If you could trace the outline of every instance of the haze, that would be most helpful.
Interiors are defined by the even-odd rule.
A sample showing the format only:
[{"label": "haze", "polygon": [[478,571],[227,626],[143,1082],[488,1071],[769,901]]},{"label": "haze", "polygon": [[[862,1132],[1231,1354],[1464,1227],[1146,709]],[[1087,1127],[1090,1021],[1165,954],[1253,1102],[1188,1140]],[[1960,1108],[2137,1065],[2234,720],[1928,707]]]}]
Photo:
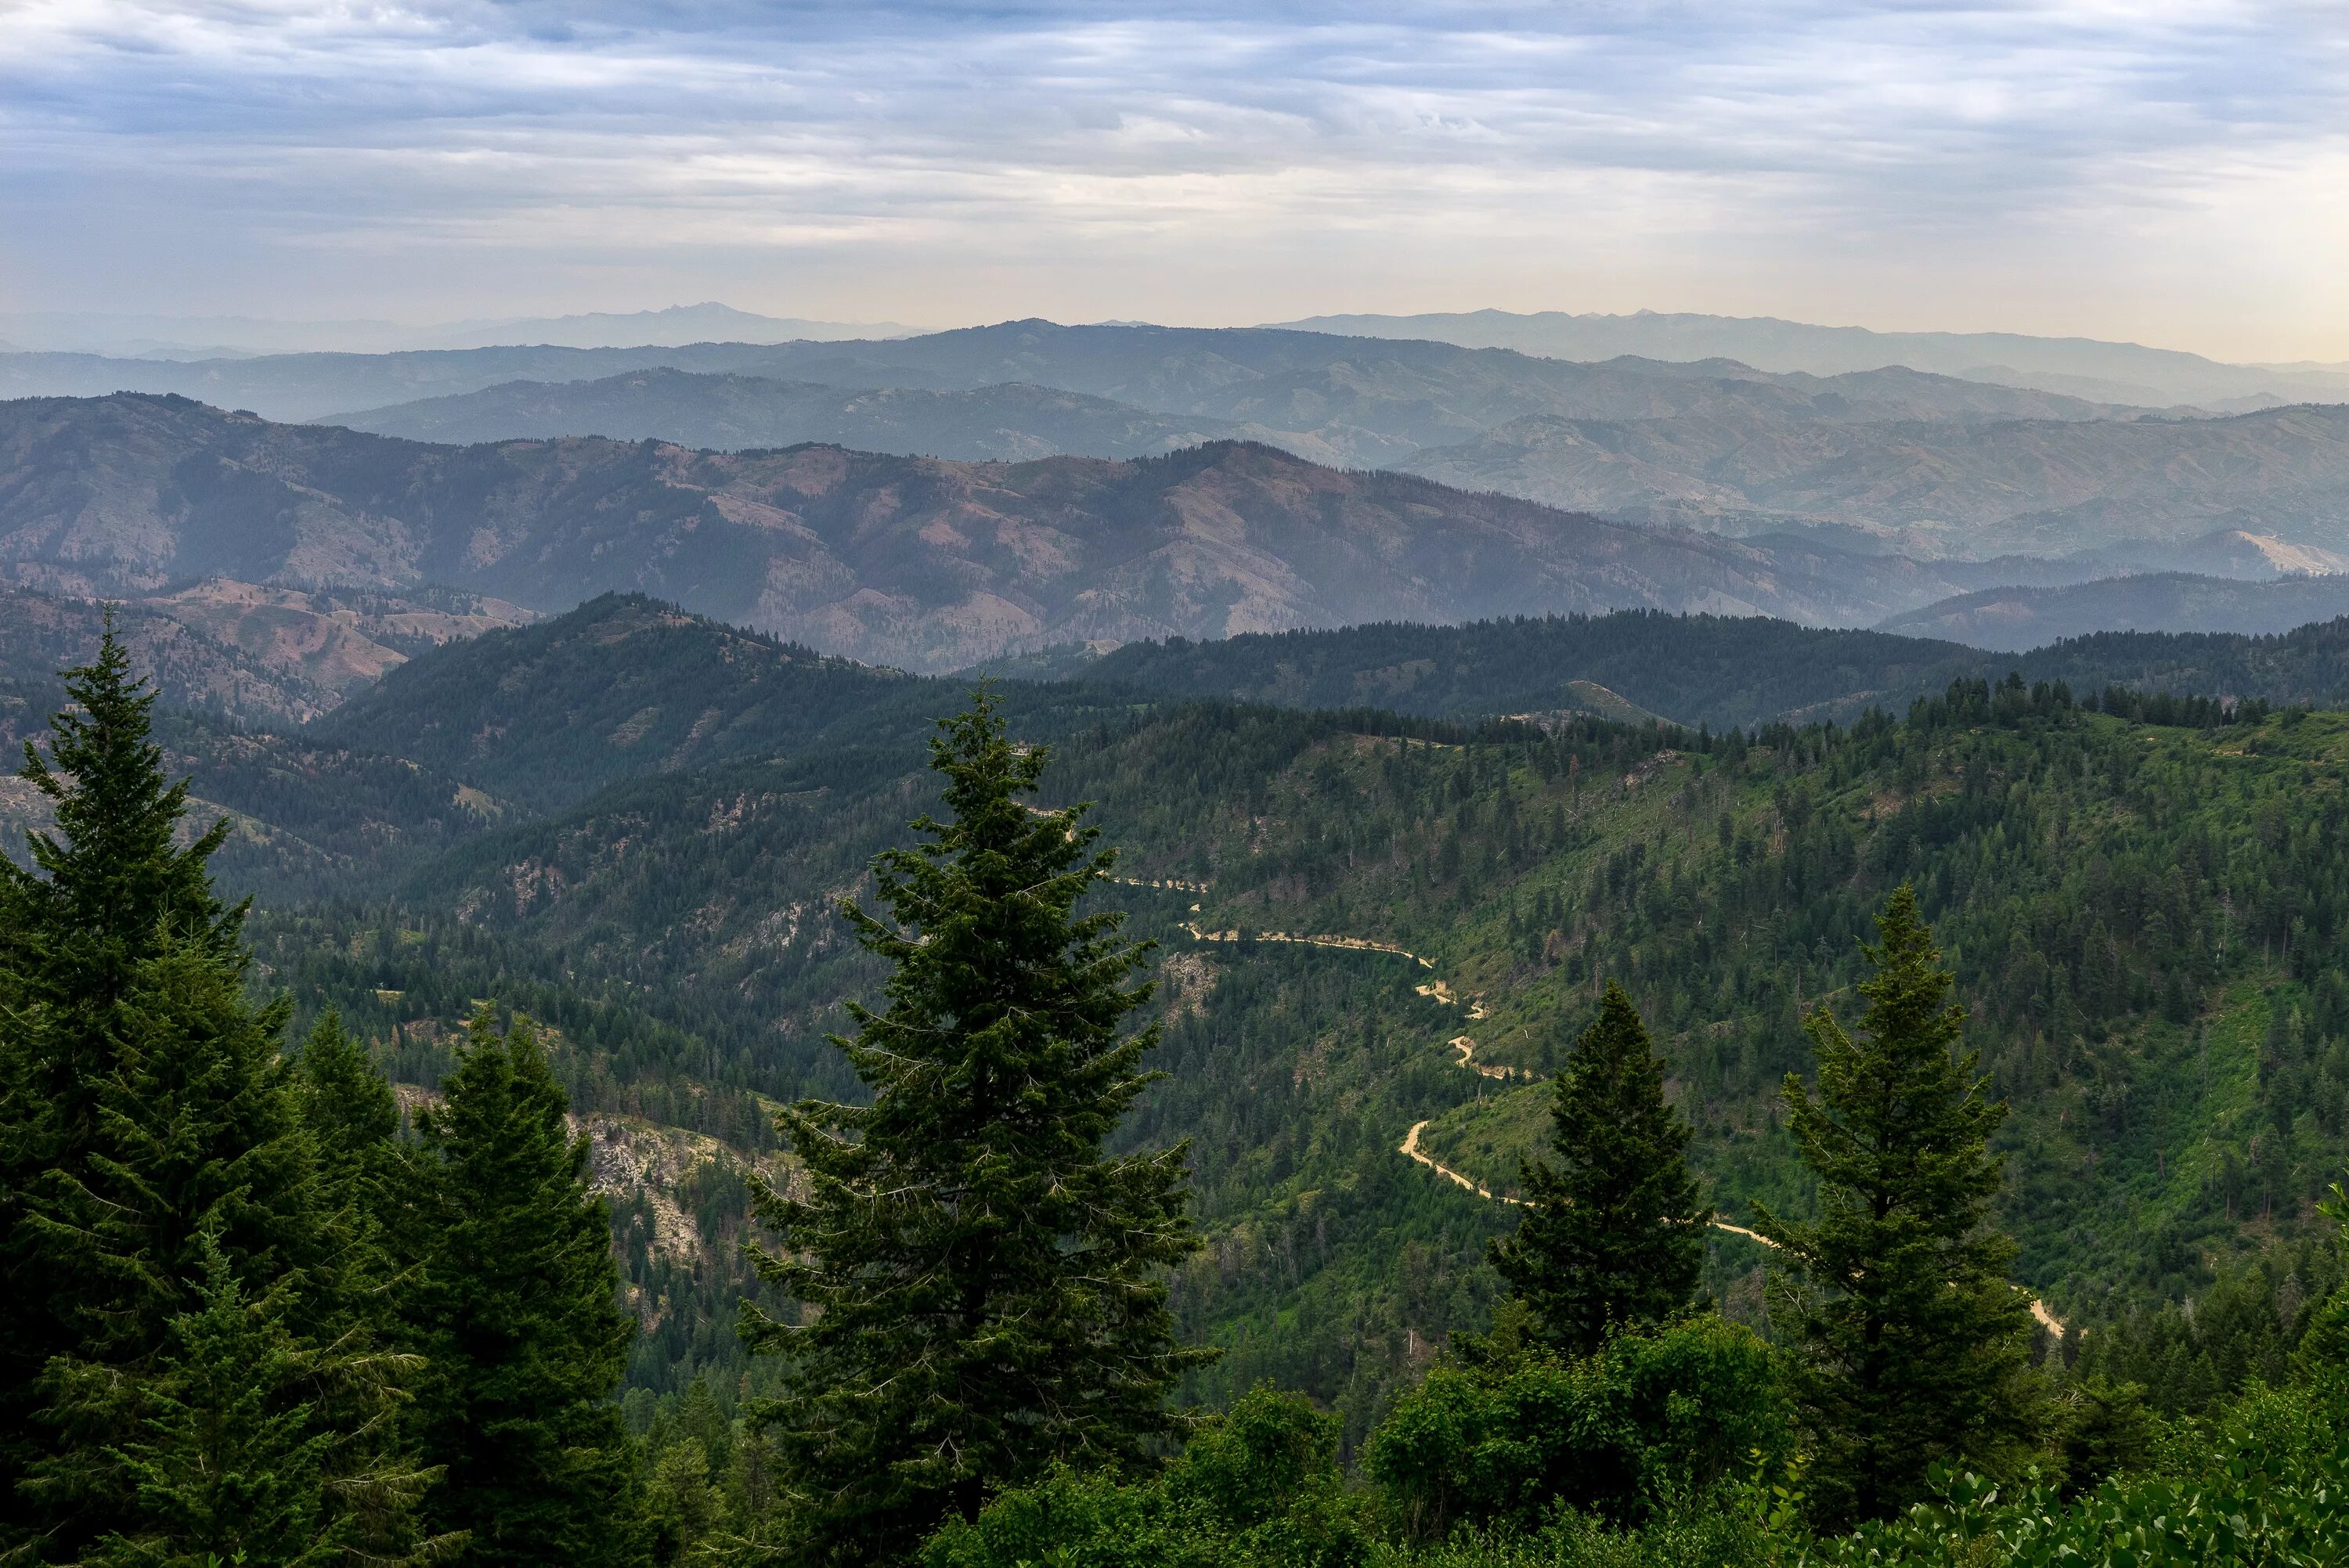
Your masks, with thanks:
[{"label": "haze", "polygon": [[1905,328],[2021,331],[2135,339],[2238,361],[2349,360],[2349,10],[2328,3],[1604,5],[505,5],[427,0],[395,5],[16,0],[0,6],[0,309],[429,321],[633,309],[710,298],[779,315],[937,326],[1023,315],[1229,325],[1340,311],[1681,309]]}]

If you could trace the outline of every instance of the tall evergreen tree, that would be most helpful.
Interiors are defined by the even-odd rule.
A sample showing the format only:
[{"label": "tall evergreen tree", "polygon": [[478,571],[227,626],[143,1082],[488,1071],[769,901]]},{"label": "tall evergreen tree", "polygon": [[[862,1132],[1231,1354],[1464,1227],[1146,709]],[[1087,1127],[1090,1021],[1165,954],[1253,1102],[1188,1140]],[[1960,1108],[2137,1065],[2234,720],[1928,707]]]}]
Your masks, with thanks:
[{"label": "tall evergreen tree", "polygon": [[336,1248],[277,1047],[286,1016],[283,1003],[256,1008],[243,995],[243,906],[224,907],[213,893],[205,862],[224,839],[224,820],[181,846],[187,787],[167,783],[149,725],[152,701],[109,628],[93,664],[67,677],[77,709],[55,717],[47,758],[28,745],[24,776],[54,803],[57,833],[33,835],[31,870],[0,861],[0,1473],[18,1540],[39,1556],[70,1562],[100,1538],[139,1527],[139,1496],[116,1446],[142,1419],[174,1318],[190,1305],[208,1245],[255,1292],[317,1267]]},{"label": "tall evergreen tree", "polygon": [[621,1306],[606,1206],[588,1187],[588,1140],[567,1130],[565,1096],[531,1026],[522,1019],[502,1035],[485,1008],[472,1019],[440,1104],[419,1113],[427,1184],[411,1233],[422,1238],[422,1282],[413,1293],[413,1346],[426,1357],[413,1422],[422,1458],[446,1473],[424,1506],[432,1529],[469,1536],[463,1562],[480,1568],[617,1568],[642,1559],[628,1442],[615,1398],[636,1325]]},{"label": "tall evergreen tree", "polygon": [[1526,1205],[1516,1233],[1491,1244],[1492,1262],[1512,1291],[1532,1311],[1537,1337],[1567,1356],[1588,1355],[1618,1327],[1658,1322],[1687,1306],[1697,1285],[1710,1215],[1686,1162],[1690,1127],[1663,1097],[1664,1072],[1638,1012],[1617,983],[1606,986],[1599,1017],[1579,1036],[1572,1059],[1554,1082],[1550,1150],[1556,1162],[1527,1161],[1520,1171]]},{"label": "tall evergreen tree", "polygon": [[324,1282],[352,1318],[376,1331],[397,1331],[396,1293],[411,1280],[417,1238],[396,1239],[401,1215],[413,1213],[418,1182],[413,1150],[398,1141],[399,1112],[390,1084],[360,1042],[344,1028],[338,1012],[329,1010],[314,1024],[293,1067],[295,1099],[313,1145],[323,1197],[342,1245],[321,1267]]},{"label": "tall evergreen tree", "polygon": [[192,1303],[175,1320],[138,1421],[117,1449],[138,1497],[137,1524],[99,1542],[89,1561],[100,1568],[198,1568],[238,1563],[278,1568],[318,1568],[361,1560],[388,1563],[434,1557],[452,1542],[418,1541],[408,1524],[414,1501],[432,1477],[391,1457],[388,1432],[400,1392],[388,1375],[410,1370],[409,1360],[342,1344],[317,1347],[291,1331],[296,1286],[289,1274],[259,1299],[251,1299],[209,1232],[201,1240],[203,1273]]},{"label": "tall evergreen tree", "polygon": [[1152,987],[1125,984],[1146,950],[1121,937],[1119,913],[1077,914],[1078,902],[1115,860],[1081,820],[1085,807],[1035,812],[1022,803],[1045,769],[1046,752],[1015,746],[985,690],[931,742],[950,820],[912,823],[934,841],[879,856],[874,872],[888,919],[843,905],[862,944],[893,965],[885,1011],[852,1006],[857,1035],[835,1040],[874,1097],[864,1108],[805,1101],[781,1113],[778,1125],[805,1170],[804,1197],[761,1191],[758,1211],[782,1245],[753,1255],[758,1271],[800,1306],[795,1324],[752,1314],[744,1330],[754,1346],[791,1356],[789,1391],[762,1412],[773,1423],[798,1562],[854,1563],[885,1561],[919,1542],[951,1514],[971,1519],[989,1496],[1059,1463],[1131,1464],[1177,1423],[1162,1400],[1183,1368],[1213,1354],[1175,1347],[1163,1272],[1191,1252],[1183,1147],[1109,1158],[1102,1147],[1148,1080],[1140,1065],[1156,1030],[1119,1033]]},{"label": "tall evergreen tree", "polygon": [[2006,1277],[2015,1245],[1991,1223],[2002,1166],[1987,1146],[2006,1109],[1984,1099],[1976,1055],[1958,1049],[1965,1016],[1909,885],[1902,885],[1878,918],[1879,943],[1865,950],[1876,971],[1857,987],[1868,1003],[1857,1041],[1822,1006],[1806,1023],[1817,1059],[1817,1099],[1792,1074],[1784,1088],[1791,1131],[1819,1183],[1819,1218],[1809,1224],[1786,1222],[1758,1204],[1757,1230],[1777,1246],[1787,1271],[1776,1280],[1777,1319],[1799,1346],[1795,1391],[1815,1446],[1810,1488],[1819,1519],[1831,1526],[1883,1515],[1917,1499],[1930,1463],[1961,1456],[1995,1467],[2030,1432],[2028,1300]]}]

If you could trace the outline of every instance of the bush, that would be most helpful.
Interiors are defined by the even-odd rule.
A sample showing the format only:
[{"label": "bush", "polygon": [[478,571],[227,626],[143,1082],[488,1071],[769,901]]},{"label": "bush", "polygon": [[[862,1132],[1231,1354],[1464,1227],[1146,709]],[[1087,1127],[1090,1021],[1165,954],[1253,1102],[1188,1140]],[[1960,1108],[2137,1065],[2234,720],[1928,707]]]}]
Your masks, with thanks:
[{"label": "bush", "polygon": [[2033,1484],[2009,1492],[1972,1474],[1936,1473],[1938,1498],[1895,1519],[1817,1545],[1816,1560],[1829,1568],[2243,1568],[2349,1562],[2349,1510],[2341,1505],[2349,1482],[2349,1429],[2342,1391],[2336,1387],[2277,1391],[2256,1387],[2211,1429],[2190,1431],[2178,1451],[2198,1456],[2189,1471],[2115,1478],[2067,1507],[2050,1487]]},{"label": "bush", "polygon": [[1756,1450],[1774,1466],[1789,1449],[1790,1412],[1778,1368],[1769,1346],[1742,1326],[1706,1314],[1647,1335],[1619,1334],[1590,1357],[1569,1363],[1537,1357],[1485,1367],[1441,1367],[1402,1399],[1371,1439],[1366,1463],[1396,1530],[1411,1538],[1433,1541],[1462,1523],[1536,1531],[1562,1503],[1620,1524],[1640,1524],[1664,1504],[1698,1498],[1752,1464]]},{"label": "bush", "polygon": [[1351,1568],[1369,1560],[1372,1544],[1363,1500],[1345,1489],[1336,1460],[1340,1419],[1316,1412],[1302,1397],[1259,1387],[1238,1399],[1229,1415],[1195,1436],[1183,1455],[1154,1478],[1128,1483],[1060,1469],[1034,1487],[1006,1493],[990,1503],[974,1522],[953,1522],[933,1537],[923,1554],[924,1568],[1020,1568],[1021,1564],[1050,1563],[1055,1568]]}]

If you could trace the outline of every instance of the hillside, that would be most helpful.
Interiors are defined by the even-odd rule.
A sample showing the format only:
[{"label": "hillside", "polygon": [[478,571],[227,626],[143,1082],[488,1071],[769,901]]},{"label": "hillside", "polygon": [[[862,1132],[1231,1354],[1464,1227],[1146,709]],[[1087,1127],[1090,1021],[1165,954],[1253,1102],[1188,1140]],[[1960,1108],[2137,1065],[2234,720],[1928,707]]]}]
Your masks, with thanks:
[{"label": "hillside", "polygon": [[[1539,1086],[1603,975],[1630,983],[1668,1051],[1712,1191],[1735,1219],[1751,1198],[1804,1202],[1770,1103],[1780,1074],[1806,1061],[1794,1015],[1819,996],[1845,1006],[1868,909],[1894,881],[1914,878],[1957,967],[1987,1069],[2015,1105],[2004,1219],[2023,1240],[2023,1275],[2073,1321],[2181,1294],[2261,1238],[2305,1233],[2311,1196],[2349,1152],[2349,1006],[2335,967],[2349,727],[2328,713],[2195,729],[2083,709],[2053,690],[1960,684],[1896,720],[1708,738],[1588,717],[1476,727],[1372,712],[1300,712],[1145,693],[1121,684],[1005,686],[1017,732],[1056,748],[1045,803],[1089,798],[1124,858],[1103,896],[1159,940],[1167,1070],[1124,1138],[1191,1138],[1207,1253],[1180,1283],[1185,1334],[1234,1346],[1200,1396],[1272,1377],[1334,1403],[1357,1434],[1444,1334],[1484,1323],[1492,1286],[1478,1260],[1525,1142],[1539,1127]],[[232,890],[260,892],[259,956],[305,1009],[338,1005],[399,1080],[428,1089],[473,997],[494,997],[550,1021],[574,1103],[623,1141],[723,1150],[627,1191],[627,1222],[671,1242],[626,1250],[641,1299],[666,1303],[631,1377],[674,1389],[698,1368],[739,1372],[726,1246],[742,1225],[741,1171],[770,1148],[761,1102],[848,1087],[824,1037],[879,978],[832,912],[930,797],[921,763],[931,717],[962,701],[960,683],[885,675],[690,619],[642,599],[609,598],[553,621],[424,653],[298,736],[239,736],[176,718],[166,743],[204,803],[239,817],[222,870]],[[1952,648],[1876,634],[1632,616],[1252,641],[1257,647],[1450,637],[1489,668],[1609,638],[1623,672],[1687,655],[1679,689],[1748,702],[1782,698],[1822,637],[1852,659]],[[2113,636],[2064,645],[2051,658],[2220,663],[2349,672],[2342,623],[2272,640]],[[1733,1313],[1755,1313],[1752,1244],[1721,1233],[1707,1278]],[[1399,694],[1434,707],[1475,677],[1419,645],[1434,682]],[[1316,683],[1350,678],[1334,655],[1311,667]],[[2209,724],[2216,708],[2147,709]]]},{"label": "hillside", "polygon": [[[2338,1052],[2349,1023],[2326,954],[2341,918],[2334,851],[2349,731],[2323,714],[2198,732],[2082,711],[2050,695],[1961,686],[1905,720],[1711,741],[1588,720],[1475,730],[1399,718],[1084,698],[1081,688],[1013,688],[1019,730],[1059,748],[1046,799],[1093,799],[1133,883],[1104,890],[1162,942],[1169,1070],[1129,1136],[1193,1136],[1210,1254],[1182,1285],[1186,1330],[1237,1347],[1212,1388],[1278,1376],[1366,1420],[1412,1361],[1404,1343],[1480,1323],[1487,1297],[1475,1260],[1499,1209],[1400,1152],[1401,1144],[1497,1192],[1537,1120],[1522,1078],[1463,1070],[1462,1037],[1475,1065],[1513,1075],[1551,1067],[1599,975],[1630,982],[1667,1046],[1718,1199],[1801,1201],[1789,1154],[1767,1113],[1779,1075],[1805,1064],[1795,1011],[1849,985],[1867,911],[1893,880],[1916,878],[1956,963],[1990,1072],[2016,1105],[2007,1221],[2025,1240],[2023,1275],[2072,1317],[2182,1291],[2258,1235],[2298,1233],[2309,1198],[2346,1151]],[[922,802],[922,712],[957,700],[948,684],[918,682],[795,755],[647,775],[408,861],[390,927],[340,923],[288,973],[305,997],[338,997],[381,1038],[425,1039],[482,985],[545,999],[587,984],[702,1068],[639,1044],[612,1057],[595,1103],[723,1107],[689,1090],[705,1074],[772,1098],[842,1087],[823,1036],[876,977],[827,911]],[[481,695],[463,720],[497,735],[626,647],[538,630],[540,656]],[[1749,1244],[1724,1234],[1709,1267],[1733,1310],[1752,1311]],[[455,650],[491,670],[502,636]],[[583,723],[583,744],[630,749]]]},{"label": "hillside", "polygon": [[1765,614],[1816,623],[1873,622],[1969,587],[1899,557],[1855,557],[1794,545],[1769,549],[1687,531],[1642,529],[1394,475],[1330,470],[1263,446],[1219,442],[1155,459],[970,464],[809,448],[726,455],[595,438],[440,448],[323,427],[279,425],[175,398],[128,396],[0,404],[0,557],[23,571],[71,572],[106,592],[142,592],[204,573],[273,584],[388,589],[434,582],[554,612],[610,589],[641,590],[716,616],[867,661],[936,670],[1063,641],[1198,635],[1403,618],[1428,621],[1630,607]]},{"label": "hillside", "polygon": [[2003,588],[1960,596],[1891,618],[1879,629],[1910,635],[1938,637],[1990,649],[2020,650],[2101,631],[2271,634],[2349,613],[2349,576],[2337,575],[2251,583],[2178,573],[2157,573],[2051,588]]},{"label": "hillside", "polygon": [[281,418],[345,419],[366,428],[467,442],[543,434],[631,435],[723,448],[821,439],[894,450],[1002,459],[1074,451],[1116,456],[1163,450],[1193,436],[1241,434],[1327,464],[1396,469],[1565,507],[1750,534],[1795,528],[1848,532],[1915,555],[2078,554],[2137,542],[2183,542],[2225,530],[2275,536],[2288,548],[2338,549],[2349,469],[2349,413],[2339,407],[2270,407],[2234,418],[2152,418],[2135,407],[1889,366],[1820,375],[1759,371],[1731,359],[1566,361],[1495,348],[1286,331],[1064,325],[1026,321],[898,340],[610,349],[493,348],[379,356],[307,355],[189,363],[0,355],[0,389],[26,394],[178,393]]},{"label": "hillside", "polygon": [[1293,329],[1374,337],[1422,338],[1475,347],[1500,347],[1562,358],[1592,360],[1632,354],[1668,361],[1730,357],[1764,369],[1830,375],[1895,365],[1929,372],[2151,407],[2271,397],[2286,401],[2338,400],[2349,394],[2349,377],[2335,369],[2227,364],[2189,353],[2133,344],[2003,333],[1886,332],[1781,320],[1645,311],[1629,315],[1483,311],[1409,315],[1324,315],[1278,325]]},{"label": "hillside", "polygon": [[[295,724],[332,705],[335,694],[295,671],[271,668],[252,655],[157,608],[141,603],[119,605],[115,617],[119,633],[171,705],[264,721]],[[0,680],[21,693],[38,693],[45,702],[62,690],[57,673],[83,660],[97,642],[105,617],[101,606],[87,600],[0,586]],[[12,707],[0,739],[14,757],[16,740],[43,722],[36,713],[27,720]]]},{"label": "hillside", "polygon": [[639,596],[604,595],[541,627],[491,634],[398,670],[311,727],[315,736],[353,746],[398,736],[402,755],[537,811],[569,803],[625,778],[796,752],[843,718],[868,724],[874,709],[920,682],[684,614]]},{"label": "hillside", "polygon": [[949,393],[914,388],[847,391],[817,384],[657,368],[584,383],[510,382],[478,392],[426,399],[330,418],[329,424],[412,439],[459,443],[591,435],[626,439],[657,439],[701,449],[773,448],[814,443],[972,460],[1020,461],[1059,454],[1117,458],[1146,456],[1250,432],[1226,420],[1171,418],[1100,397],[1016,383]]},{"label": "hillside", "polygon": [[2349,538],[2349,404],[2289,407],[2221,419],[1796,424],[1682,419],[1596,421],[1533,415],[1454,445],[1424,449],[1396,465],[1454,486],[1497,490],[1564,507],[1671,521],[1703,521],[1745,533],[1802,521],[1863,530],[1914,554],[2086,554],[2124,541],[2187,542],[2221,529],[2279,535],[2291,542],[2339,551]]},{"label": "hillside", "polygon": [[2092,693],[2110,686],[2329,707],[2349,704],[2349,618],[2269,636],[2103,633],[2013,655],[1886,631],[1823,630],[1765,618],[1624,612],[1607,615],[1529,618],[1449,626],[1379,624],[1196,641],[1135,642],[1105,653],[1071,647],[987,666],[1017,677],[1083,679],[1170,695],[1318,708],[1374,707],[1429,717],[1542,717],[1593,709],[1589,686],[1689,727],[1747,727],[1780,721],[1854,721],[1870,706],[1896,712],[1960,678],[1995,679],[2012,670]]}]

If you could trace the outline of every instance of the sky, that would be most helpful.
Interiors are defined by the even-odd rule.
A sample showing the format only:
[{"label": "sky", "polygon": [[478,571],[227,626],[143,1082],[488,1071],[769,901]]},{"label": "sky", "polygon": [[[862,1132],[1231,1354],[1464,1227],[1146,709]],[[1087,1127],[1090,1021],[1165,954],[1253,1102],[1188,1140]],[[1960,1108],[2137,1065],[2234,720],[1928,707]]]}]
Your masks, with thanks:
[{"label": "sky", "polygon": [[947,325],[1029,315],[1229,325],[1334,312],[1689,310],[1908,329],[2003,330],[2132,339],[2240,360],[2349,361],[2349,0],[2002,0],[1445,3],[890,4],[580,3],[0,0],[0,309],[420,322],[647,308],[710,299],[783,316]]}]

